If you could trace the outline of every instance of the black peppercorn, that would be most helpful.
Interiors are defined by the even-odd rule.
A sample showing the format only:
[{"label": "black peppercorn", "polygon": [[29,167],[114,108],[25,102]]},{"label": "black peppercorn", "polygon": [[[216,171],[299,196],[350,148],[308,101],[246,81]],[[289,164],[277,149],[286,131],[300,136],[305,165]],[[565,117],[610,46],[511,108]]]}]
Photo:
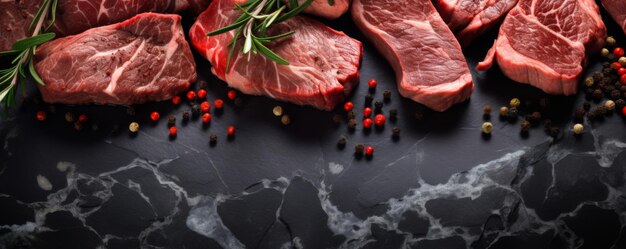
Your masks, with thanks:
[{"label": "black peppercorn", "polygon": [[602,91],[599,89],[597,89],[593,91],[592,97],[597,100],[601,99],[603,95]]},{"label": "black peppercorn", "polygon": [[392,120],[393,119],[397,118],[398,110],[396,109],[391,109],[389,112],[389,116]]},{"label": "black peppercorn", "polygon": [[523,120],[520,124],[522,133],[523,132],[527,132],[529,131],[531,127],[531,123],[529,121],[525,120]]},{"label": "black peppercorn", "polygon": [[577,121],[580,121],[585,117],[586,113],[585,109],[583,108],[578,108],[575,110],[574,117]]},{"label": "black peppercorn", "polygon": [[337,144],[339,144],[337,145],[341,148],[345,147],[345,146],[347,142],[347,141],[346,137],[342,135],[341,137],[340,135],[340,137]]},{"label": "black peppercorn", "polygon": [[626,105],[626,101],[623,99],[619,99],[615,101],[617,111],[618,110],[622,110]]},{"label": "black peppercorn", "polygon": [[213,145],[217,143],[217,139],[218,139],[216,134],[212,133],[209,136],[209,141],[211,145]]},{"label": "black peppercorn", "polygon": [[191,108],[193,116],[196,116],[200,114],[200,108],[198,104],[193,104]]},{"label": "black peppercorn", "polygon": [[382,111],[383,103],[384,102],[377,101],[374,103],[375,109],[375,110],[378,114],[379,113]]},{"label": "black peppercorn", "polygon": [[185,121],[185,122],[189,120],[190,116],[190,112],[187,110],[185,111],[184,111],[182,115],[183,121]]},{"label": "black peppercorn", "polygon": [[622,92],[626,92],[626,85],[621,85],[619,89],[621,93]]},{"label": "black peppercorn", "polygon": [[603,62],[602,65],[603,68],[610,68],[610,65],[612,65],[608,62]]},{"label": "black peppercorn", "polygon": [[516,107],[513,107],[509,108],[508,116],[514,118],[516,118],[517,117],[519,112],[518,113],[518,109]]},{"label": "black peppercorn", "polygon": [[585,93],[589,98],[592,97],[593,93],[595,89],[591,88],[587,88],[586,90],[585,88]]},{"label": "black peppercorn", "polygon": [[202,80],[200,80],[198,86],[199,84],[199,89],[206,89],[208,87],[208,83],[206,81]]},{"label": "black peppercorn", "polygon": [[595,113],[597,117],[602,116],[607,114],[607,109],[603,106],[599,106],[595,108]]},{"label": "black peppercorn", "polygon": [[371,106],[373,101],[373,98],[371,94],[367,94],[365,97],[365,106]]},{"label": "black peppercorn", "polygon": [[616,100],[620,98],[622,94],[621,93],[619,90],[613,90],[610,92],[611,98],[612,100]]},{"label": "black peppercorn", "polygon": [[484,116],[485,115],[490,115],[492,111],[492,109],[491,105],[485,105],[483,109]]},{"label": "black peppercorn", "polygon": [[391,99],[391,91],[389,90],[385,90],[383,94],[383,97],[385,102],[389,102]]},{"label": "black peppercorn", "polygon": [[337,125],[341,124],[342,117],[340,116],[342,115],[336,114],[335,114],[332,119],[333,123],[333,124]]},{"label": "black peppercorn", "polygon": [[597,116],[596,116],[595,112],[590,112],[592,111],[588,112],[586,116],[587,116],[587,120],[588,119],[591,121],[595,120]]},{"label": "black peppercorn", "polygon": [[398,138],[400,134],[400,130],[401,132],[400,128],[396,127],[395,126],[392,130],[392,135],[394,138]]},{"label": "black peppercorn", "polygon": [[591,107],[591,104],[589,102],[585,102],[583,105],[584,112],[585,111],[589,111]]},{"label": "black peppercorn", "polygon": [[598,72],[595,72],[592,76],[594,80],[594,81],[599,82],[603,77],[602,73]]},{"label": "black peppercorn", "polygon": [[357,123],[356,119],[350,119],[348,122],[348,128],[351,129],[355,129],[357,124]]},{"label": "black peppercorn", "polygon": [[550,136],[555,137],[557,137],[560,133],[560,129],[557,127],[551,127],[550,132]]},{"label": "black peppercorn", "polygon": [[424,116],[422,112],[418,110],[419,111],[416,111],[415,115],[415,119],[419,121],[422,121],[424,118]]},{"label": "black peppercorn", "polygon": [[349,119],[355,119],[356,117],[356,115],[354,111],[351,111],[347,113],[348,120]]},{"label": "black peppercorn", "polygon": [[176,122],[176,117],[172,115],[168,116],[168,126],[170,127],[175,126]]},{"label": "black peppercorn", "polygon": [[355,147],[355,154],[360,155],[363,153],[364,149],[364,145],[362,144],[357,144]]},{"label": "black peppercorn", "polygon": [[603,73],[606,75],[611,74],[613,71],[613,69],[609,67],[610,68],[603,68]]},{"label": "black peppercorn", "polygon": [[542,116],[540,112],[533,112],[531,115],[531,119],[530,121],[534,123],[538,123],[541,120]]}]

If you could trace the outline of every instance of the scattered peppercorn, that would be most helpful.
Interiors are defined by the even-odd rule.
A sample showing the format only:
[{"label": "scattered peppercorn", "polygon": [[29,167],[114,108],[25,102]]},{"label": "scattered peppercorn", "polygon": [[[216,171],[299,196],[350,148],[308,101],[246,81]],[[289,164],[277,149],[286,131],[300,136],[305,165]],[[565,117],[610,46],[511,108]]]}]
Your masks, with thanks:
[{"label": "scattered peppercorn", "polygon": [[75,121],[75,117],[73,113],[69,112],[66,112],[65,115],[65,120],[69,123],[73,122]]},{"label": "scattered peppercorn", "polygon": [[360,155],[363,153],[365,146],[362,144],[358,144],[356,145],[355,146],[355,154]]},{"label": "scattered peppercorn", "polygon": [[196,93],[192,90],[190,90],[186,95],[187,99],[190,101],[192,101],[196,99]]},{"label": "scattered peppercorn", "polygon": [[532,126],[530,122],[526,120],[524,120],[520,123],[521,129],[521,131],[524,132],[528,132],[530,130],[531,126]]},{"label": "scattered peppercorn", "polygon": [[597,106],[595,109],[596,116],[602,116],[607,114],[607,109],[603,106]]},{"label": "scattered peppercorn", "polygon": [[342,117],[340,116],[342,115],[336,114],[334,115],[333,116],[332,120],[335,125],[337,125],[341,124]]},{"label": "scattered peppercorn", "polygon": [[183,121],[185,121],[185,122],[189,120],[190,116],[190,112],[187,110],[185,111],[184,111],[182,115]]},{"label": "scattered peppercorn", "polygon": [[216,109],[222,109],[224,104],[224,101],[221,99],[217,99],[214,101],[214,105]]},{"label": "scattered peppercorn", "polygon": [[363,116],[366,117],[370,117],[372,114],[372,109],[369,107],[365,107],[363,112]]},{"label": "scattered peppercorn", "polygon": [[354,106],[352,102],[349,101],[345,103],[344,105],[344,109],[347,113],[348,112],[352,111]]},{"label": "scattered peppercorn", "polygon": [[513,107],[509,108],[509,115],[507,116],[512,117],[514,118],[518,116],[518,109],[516,107]]},{"label": "scattered peppercorn", "polygon": [[492,132],[493,128],[493,124],[490,122],[484,122],[481,127],[482,132],[486,134],[490,134]]},{"label": "scattered peppercorn", "polygon": [[347,142],[347,141],[346,137],[342,135],[342,137],[341,135],[337,143],[340,148],[346,147],[345,146]]},{"label": "scattered peppercorn", "polygon": [[384,102],[377,101],[374,103],[375,111],[376,113],[380,113],[382,111],[383,103]]},{"label": "scattered peppercorn", "polygon": [[230,126],[228,127],[227,128],[227,135],[231,137],[235,135],[236,130],[235,126]]},{"label": "scattered peppercorn", "polygon": [[39,121],[45,121],[47,116],[46,112],[44,111],[38,111],[36,114],[36,119]]},{"label": "scattered peppercorn", "polygon": [[389,110],[389,116],[392,120],[397,118],[398,112],[398,110],[396,109],[393,109]]},{"label": "scattered peppercorn", "polygon": [[400,128],[396,127],[395,126],[392,130],[392,137],[397,138],[399,137],[401,131]]},{"label": "scattered peppercorn", "polygon": [[509,108],[505,106],[502,106],[499,111],[500,116],[505,117],[507,117],[509,114]]},{"label": "scattered peppercorn", "polygon": [[622,66],[622,67],[626,67],[626,57],[623,57],[623,56],[619,58],[618,61]]},{"label": "scattered peppercorn", "polygon": [[211,107],[210,103],[207,101],[203,101],[200,105],[200,110],[204,113],[206,113],[210,111],[210,107]]},{"label": "scattered peppercorn", "polygon": [[203,123],[208,123],[210,122],[212,118],[211,114],[207,112],[208,113],[204,113],[201,118]]},{"label": "scattered peppercorn", "polygon": [[368,85],[370,89],[375,89],[377,85],[377,81],[375,79],[371,79],[368,81]]},{"label": "scattered peppercorn", "polygon": [[[622,68],[618,69],[617,73],[618,73],[619,76],[626,74],[626,68],[623,68],[626,67],[626,65],[623,64],[622,66],[623,66]],[[622,57],[619,59],[623,58],[626,59],[626,57]],[[624,61],[625,63],[626,61],[626,60]]]},{"label": "scattered peppercorn", "polygon": [[626,106],[626,101],[623,99],[619,99],[615,101],[616,107],[616,109],[619,109],[617,110],[621,109]]},{"label": "scattered peppercorn", "polygon": [[199,87],[200,89],[204,89],[208,88],[208,83],[206,81],[202,80],[200,81],[199,82]]},{"label": "scattered peppercorn", "polygon": [[77,131],[81,131],[83,128],[83,124],[79,122],[75,122],[74,125],[74,129]]},{"label": "scattered peppercorn", "polygon": [[289,125],[291,122],[290,116],[288,115],[283,115],[281,118],[281,123],[284,125]]},{"label": "scattered peppercorn", "polygon": [[386,117],[382,114],[377,114],[374,119],[376,126],[384,126],[386,121]]},{"label": "scattered peppercorn", "polygon": [[385,90],[383,93],[383,99],[385,102],[389,102],[391,99],[391,91],[389,90]]},{"label": "scattered peppercorn", "polygon": [[591,121],[595,120],[597,117],[596,113],[595,112],[591,112],[591,111],[587,113],[587,119],[589,119]]},{"label": "scattered peppercorn", "polygon": [[138,132],[140,126],[139,125],[137,122],[131,122],[129,126],[129,128],[130,132],[134,133]]},{"label": "scattered peppercorn", "polygon": [[159,113],[155,111],[156,112],[152,112],[150,115],[151,120],[156,121],[160,118],[160,114]]},{"label": "scattered peppercorn", "polygon": [[176,122],[176,117],[173,115],[169,115],[168,118],[168,126],[175,126]]},{"label": "scattered peppercorn", "polygon": [[373,124],[373,120],[370,118],[365,118],[363,121],[363,126],[365,129],[369,129],[371,128]]},{"label": "scattered peppercorn", "polygon": [[601,99],[603,94],[602,95],[602,91],[599,89],[597,89],[593,91],[592,97],[597,100]]},{"label": "scattered peppercorn", "polygon": [[511,108],[512,107],[518,107],[521,103],[521,102],[518,98],[514,98],[512,99],[511,99],[509,104]]},{"label": "scattered peppercorn", "polygon": [[583,120],[586,114],[586,112],[584,108],[578,108],[575,110],[574,117],[575,119],[579,121]]},{"label": "scattered peppercorn", "polygon": [[178,96],[174,96],[171,101],[173,101],[171,102],[175,105],[179,105],[181,102],[181,98]]},{"label": "scattered peppercorn", "polygon": [[237,94],[235,90],[229,90],[227,94],[227,96],[230,100],[234,100],[236,98]]},{"label": "scattered peppercorn", "polygon": [[585,102],[583,105],[583,109],[586,111],[589,111],[591,107],[591,104],[589,102]]},{"label": "scattered peppercorn", "polygon": [[283,108],[280,106],[276,106],[272,109],[272,113],[276,116],[278,117],[282,116],[283,112]]},{"label": "scattered peppercorn", "polygon": [[593,77],[587,77],[585,80],[585,85],[588,87],[592,87],[594,85],[594,81]]},{"label": "scattered peppercorn", "polygon": [[607,45],[612,46],[614,46],[616,43],[616,41],[613,36],[610,36],[606,38],[606,41]]},{"label": "scattered peppercorn", "polygon": [[555,137],[557,137],[560,133],[560,129],[557,127],[551,127],[550,130],[550,136]]},{"label": "scattered peppercorn", "polygon": [[613,62],[611,65],[611,69],[615,70],[616,71],[621,68],[622,68],[622,65],[618,62]]},{"label": "scattered peppercorn", "polygon": [[201,89],[197,91],[197,97],[200,99],[205,99],[207,95],[207,91],[203,89]]},{"label": "scattered peppercorn", "polygon": [[177,127],[175,126],[173,126],[169,128],[169,135],[172,136],[172,137],[177,135]]},{"label": "scattered peppercorn", "polygon": [[626,85],[626,75],[622,75],[621,77],[620,75],[620,79],[619,81],[622,85]]},{"label": "scattered peppercorn", "polygon": [[602,48],[601,52],[601,56],[606,57],[608,57],[610,53],[610,51],[606,48]]},{"label": "scattered peppercorn", "polygon": [[354,111],[351,111],[347,113],[348,120],[349,119],[355,119],[356,117],[356,115]]},{"label": "scattered peppercorn", "polygon": [[622,109],[622,113],[625,117],[626,115],[626,107],[623,107]]},{"label": "scattered peppercorn", "polygon": [[492,106],[490,105],[485,105],[483,109],[484,114],[486,115],[490,115],[492,111]]},{"label": "scattered peppercorn", "polygon": [[200,114],[200,108],[198,104],[193,104],[191,107],[191,111],[193,116],[196,117]]},{"label": "scattered peppercorn", "polygon": [[529,121],[534,123],[538,123],[541,120],[542,116],[540,112],[534,112],[530,115],[531,119]]},{"label": "scattered peppercorn", "polygon": [[624,49],[620,48],[622,47],[618,47],[614,49],[613,54],[615,58],[618,58],[624,56]]},{"label": "scattered peppercorn", "polygon": [[371,94],[367,94],[365,97],[365,106],[371,106],[373,101],[373,96]]},{"label": "scattered peppercorn", "polygon": [[606,100],[608,101],[605,101],[604,106],[608,111],[611,111],[615,109],[615,105],[616,105],[614,101],[610,100]]},{"label": "scattered peppercorn", "polygon": [[352,130],[356,128],[357,123],[356,119],[349,119],[348,124],[348,128]]},{"label": "scattered peppercorn", "polygon": [[215,145],[217,143],[217,139],[218,139],[216,134],[212,133],[210,133],[209,137],[209,141],[211,145]]},{"label": "scattered peppercorn", "polygon": [[366,155],[371,157],[372,156],[374,152],[374,148],[371,146],[367,146],[365,149],[365,153]]},{"label": "scattered peppercorn", "polygon": [[574,125],[572,130],[574,133],[574,134],[578,135],[582,134],[584,130],[584,126],[582,124],[578,123]]}]

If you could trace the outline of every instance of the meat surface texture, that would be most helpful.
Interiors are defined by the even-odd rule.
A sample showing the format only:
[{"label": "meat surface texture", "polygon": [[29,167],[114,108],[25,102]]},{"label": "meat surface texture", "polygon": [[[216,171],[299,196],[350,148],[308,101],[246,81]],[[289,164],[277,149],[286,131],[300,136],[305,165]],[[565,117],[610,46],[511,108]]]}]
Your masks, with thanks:
[{"label": "meat surface texture", "polygon": [[[322,17],[329,19],[335,19],[347,12],[350,6],[350,0],[334,0],[333,5],[329,4],[329,0],[313,0],[312,4],[303,12]],[[298,0],[299,3],[303,3],[307,0]]]},{"label": "meat surface texture", "polygon": [[188,0],[189,2],[189,9],[191,13],[195,16],[197,16],[205,10],[209,5],[211,1],[212,0]]},{"label": "meat surface texture", "polygon": [[[293,35],[268,43],[268,47],[291,64],[282,65],[258,54],[243,55],[239,52],[234,53],[228,72],[226,68],[230,42],[234,35],[233,31],[214,36],[206,36],[209,32],[231,24],[241,13],[233,8],[234,4],[243,2],[236,0],[214,0],[206,11],[201,14],[190,30],[191,41],[196,50],[211,62],[213,73],[231,86],[247,94],[267,96],[301,105],[308,105],[325,110],[330,110],[343,101],[345,97],[358,82],[360,61],[362,54],[362,43],[307,17],[297,16],[284,22],[273,24],[268,31],[268,35],[283,33],[289,30],[296,31]],[[243,42],[240,38],[235,51],[240,51]]]},{"label": "meat surface texture", "polygon": [[166,14],[144,13],[120,23],[88,30],[80,34],[51,41],[39,47],[35,59],[37,71],[46,85],[39,87],[44,101],[51,103],[80,104],[89,103],[112,104],[135,104],[150,101],[166,100],[186,90],[196,79],[196,67],[190,48],[185,39],[181,24],[181,16]]},{"label": "meat surface texture", "polygon": [[622,0],[603,0],[601,1],[603,6],[609,13],[612,17],[620,26],[626,33],[626,1]]},{"label": "meat surface texture", "polygon": [[505,17],[508,12],[517,4],[518,0],[435,0],[435,5],[443,19],[454,33],[463,47],[467,46],[477,37],[490,29]]},{"label": "meat surface texture", "polygon": [[354,0],[352,4],[352,15],[358,27],[374,44],[390,63],[395,71],[398,89],[401,95],[411,99],[437,111],[444,111],[453,105],[464,101],[470,97],[473,87],[472,78],[460,46],[452,33],[435,9],[430,0],[408,0],[404,1],[390,0]]},{"label": "meat surface texture", "polygon": [[30,35],[32,33],[27,29],[39,7],[39,1],[33,0],[20,1],[10,0],[0,0],[0,51],[10,50],[14,42]]},{"label": "meat surface texture", "polygon": [[587,60],[587,55],[598,51],[604,44],[606,29],[599,13],[598,5],[592,0],[561,0],[557,1],[527,0],[520,0],[517,6],[512,9],[501,26],[498,38],[488,54],[485,60],[478,65],[478,70],[487,70],[496,60],[505,75],[518,82],[531,84],[550,94],[556,94],[571,95],[577,92],[577,84]]}]

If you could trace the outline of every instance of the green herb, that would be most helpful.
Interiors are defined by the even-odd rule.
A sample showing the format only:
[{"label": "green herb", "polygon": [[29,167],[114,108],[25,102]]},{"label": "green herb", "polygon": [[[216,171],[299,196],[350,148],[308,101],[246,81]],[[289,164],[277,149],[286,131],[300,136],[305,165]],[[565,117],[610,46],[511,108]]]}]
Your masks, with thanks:
[{"label": "green herb", "polygon": [[[43,3],[30,24],[29,29],[33,30],[31,37],[25,38],[14,43],[11,50],[0,52],[1,57],[7,56],[8,57],[13,56],[9,67],[0,69],[0,103],[4,103],[6,112],[9,107],[15,104],[15,95],[17,86],[20,85],[24,93],[25,91],[24,84],[29,74],[37,84],[45,85],[35,70],[32,58],[36,52],[36,47],[55,38],[55,33],[44,33],[54,24],[56,17],[55,13],[57,5],[57,0],[44,0]],[[45,22],[49,25],[44,26]]]},{"label": "green herb", "polygon": [[[229,25],[208,33],[207,36],[212,36],[235,30],[235,34],[229,45],[230,49],[227,61],[226,71],[229,70],[231,59],[234,54],[237,41],[241,38],[245,40],[241,52],[250,55],[250,52],[262,55],[280,64],[288,65],[288,62],[268,48],[266,44],[277,39],[292,35],[295,31],[291,31],[273,36],[266,36],[267,29],[273,24],[284,21],[297,15],[309,6],[314,0],[307,0],[299,5],[297,0],[289,0],[289,6],[285,5],[281,0],[250,0],[242,4],[235,4],[235,8],[239,10],[242,14],[233,23]],[[331,0],[329,2],[335,2]]]}]

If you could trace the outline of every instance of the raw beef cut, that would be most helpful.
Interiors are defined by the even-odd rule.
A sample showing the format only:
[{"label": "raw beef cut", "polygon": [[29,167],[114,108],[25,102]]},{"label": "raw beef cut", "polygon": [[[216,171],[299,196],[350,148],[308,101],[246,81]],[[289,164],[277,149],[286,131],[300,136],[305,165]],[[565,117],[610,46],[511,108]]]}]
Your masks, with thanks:
[{"label": "raw beef cut", "polygon": [[[351,0],[334,0],[333,5],[330,5],[329,0],[314,0],[311,4],[304,12],[315,15],[323,17],[329,19],[335,19],[339,17],[345,13],[349,9]],[[299,3],[303,3],[307,0],[298,0]]]},{"label": "raw beef cut", "polygon": [[450,30],[437,12],[430,0],[408,0],[404,1],[390,0],[354,0],[352,4],[352,15],[358,27],[374,44],[395,70],[397,85],[401,95],[423,104],[436,111],[444,111],[456,103],[462,102],[470,97],[473,87],[472,78],[459,44]]},{"label": "raw beef cut", "polygon": [[195,16],[197,16],[205,10],[209,5],[211,1],[212,0],[188,0],[189,2],[189,9],[191,13]]},{"label": "raw beef cut", "polygon": [[133,104],[168,99],[185,90],[196,80],[196,67],[190,48],[185,39],[181,24],[181,16],[166,14],[144,13],[117,24],[90,29],[80,34],[54,40],[39,47],[35,58],[37,71],[46,85],[39,87],[44,101],[52,103],[80,104],[87,103],[116,104]]},{"label": "raw beef cut", "polygon": [[[229,49],[228,45],[234,35],[233,31],[214,36],[206,36],[207,33],[231,24],[241,13],[233,7],[235,3],[244,2],[239,0],[214,0],[206,11],[201,14],[190,30],[191,42],[196,49],[211,62],[213,74],[244,93],[255,95],[263,95],[301,105],[309,105],[325,110],[331,110],[344,99],[358,81],[360,60],[362,55],[362,44],[341,32],[333,30],[317,21],[301,16],[297,16],[280,23],[273,24],[268,31],[268,35],[275,35],[290,30],[296,32],[291,36],[269,43],[268,47],[291,64],[282,65],[258,54],[243,55],[238,52],[233,56],[229,70],[226,70]],[[240,51],[243,41],[237,43],[237,51]]]},{"label": "raw beef cut", "polygon": [[463,47],[467,46],[478,36],[487,31],[501,20],[516,4],[518,0],[435,0],[435,5],[443,19],[454,33]]},{"label": "raw beef cut", "polygon": [[39,8],[39,1],[35,0],[15,1],[17,0],[0,0],[0,51],[10,50],[14,42],[31,35],[31,31],[27,30],[34,16]]},{"label": "raw beef cut", "polygon": [[598,51],[604,44],[606,29],[599,13],[598,5],[592,0],[554,0],[550,1],[540,0],[520,0],[517,6],[511,10],[501,26],[498,38],[483,62],[478,65],[478,70],[487,70],[496,60],[505,75],[516,81],[533,85],[550,94],[558,94],[571,95],[577,92],[577,83],[583,71],[586,61],[587,55]]},{"label": "raw beef cut", "polygon": [[622,0],[601,0],[602,4],[612,17],[620,26],[626,33],[626,1]]}]

